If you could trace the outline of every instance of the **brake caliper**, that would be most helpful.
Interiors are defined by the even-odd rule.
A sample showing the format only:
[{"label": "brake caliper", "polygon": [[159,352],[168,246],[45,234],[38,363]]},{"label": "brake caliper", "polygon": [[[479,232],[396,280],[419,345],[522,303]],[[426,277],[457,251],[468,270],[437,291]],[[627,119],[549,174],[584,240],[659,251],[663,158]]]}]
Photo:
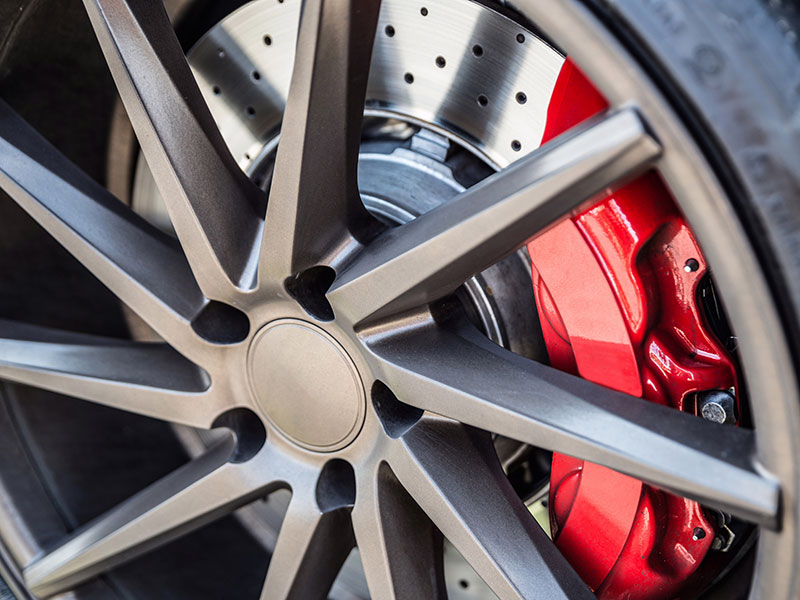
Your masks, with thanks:
[{"label": "brake caliper", "polygon": [[[579,215],[562,221],[528,243],[537,305],[551,364],[596,383],[682,410],[696,413],[698,395],[709,390],[735,390],[737,381],[732,360],[708,327],[699,303],[700,291],[705,283],[706,266],[699,247],[659,176],[650,172],[610,194]],[[553,456],[549,505],[552,535],[561,551],[601,599],[666,599],[680,596],[712,545],[718,525],[698,503],[669,494],[596,464],[559,454]],[[563,67],[549,109],[544,142],[604,109],[608,104],[581,72],[568,60]]]}]

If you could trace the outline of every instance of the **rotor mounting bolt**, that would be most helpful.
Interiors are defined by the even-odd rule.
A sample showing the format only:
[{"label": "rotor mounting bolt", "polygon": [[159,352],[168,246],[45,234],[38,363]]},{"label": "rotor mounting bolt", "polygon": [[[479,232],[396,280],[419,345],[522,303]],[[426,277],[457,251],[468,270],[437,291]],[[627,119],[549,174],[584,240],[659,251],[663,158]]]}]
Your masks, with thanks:
[{"label": "rotor mounting bolt", "polygon": [[710,421],[721,424],[736,424],[735,403],[735,398],[729,391],[723,390],[714,390],[699,394],[698,399],[698,411],[703,418]]}]

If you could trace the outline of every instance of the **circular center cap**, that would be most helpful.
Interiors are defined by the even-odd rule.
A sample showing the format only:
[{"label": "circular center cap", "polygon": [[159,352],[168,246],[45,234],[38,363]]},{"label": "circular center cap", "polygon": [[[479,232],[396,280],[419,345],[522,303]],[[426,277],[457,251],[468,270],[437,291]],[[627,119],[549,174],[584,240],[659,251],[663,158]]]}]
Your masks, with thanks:
[{"label": "circular center cap", "polygon": [[362,383],[355,365],[342,346],[330,335],[314,325],[295,319],[281,319],[268,324],[257,333],[251,345],[248,366],[251,385],[260,405],[272,423],[287,436],[302,446],[319,451],[333,451],[346,445],[354,439],[360,430],[365,414],[365,395]]}]

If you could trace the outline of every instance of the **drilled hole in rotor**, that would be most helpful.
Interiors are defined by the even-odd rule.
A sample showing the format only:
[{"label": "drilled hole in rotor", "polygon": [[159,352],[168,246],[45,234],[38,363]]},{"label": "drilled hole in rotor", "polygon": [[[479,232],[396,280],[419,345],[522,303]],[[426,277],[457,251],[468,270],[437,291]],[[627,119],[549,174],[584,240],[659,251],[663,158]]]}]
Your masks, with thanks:
[{"label": "drilled hole in rotor", "polygon": [[527,95],[523,92],[519,91],[521,92],[517,92],[516,97],[515,95],[516,101],[520,104],[525,104],[527,101]]},{"label": "drilled hole in rotor", "polygon": [[254,107],[252,106],[247,106],[246,108],[246,112],[249,118],[253,118],[255,115],[256,111]]},{"label": "drilled hole in rotor", "polygon": [[428,10],[426,7],[422,7],[420,10],[420,14],[423,16],[427,16],[428,14]]},{"label": "drilled hole in rotor", "polygon": [[467,590],[470,586],[468,581],[464,579],[460,579],[462,580],[459,580],[459,586],[463,589]]},{"label": "drilled hole in rotor", "polygon": [[395,34],[395,28],[391,25],[387,25],[384,30],[386,35],[389,37],[393,37]]},{"label": "drilled hole in rotor", "polygon": [[520,33],[516,35],[516,41],[521,44],[525,42],[525,38],[524,34]]},{"label": "drilled hole in rotor", "polygon": [[446,65],[446,61],[444,57],[440,56],[438,56],[435,61],[436,65],[440,68],[444,68]]},{"label": "drilled hole in rotor", "polygon": [[474,56],[479,58],[479,57],[483,56],[484,51],[481,45],[477,44],[475,44],[472,48],[472,52]]},{"label": "drilled hole in rotor", "polygon": [[250,332],[250,322],[245,313],[229,305],[215,301],[210,301],[200,312],[192,322],[192,327],[197,334],[210,342],[218,344],[233,344],[243,341]]},{"label": "drilled hole in rotor", "polygon": [[376,381],[372,387],[371,394],[373,405],[385,431],[391,438],[398,438],[411,428],[423,416],[423,410],[402,403],[386,385],[380,381]]},{"label": "drilled hole in rotor", "polygon": [[477,102],[481,107],[485,107],[488,105],[489,101],[488,97],[484,94],[479,94],[477,97]]},{"label": "drilled hole in rotor", "polygon": [[254,80],[256,80],[256,81],[261,79],[261,76],[259,71],[253,71],[251,75]]},{"label": "drilled hole in rotor", "polygon": [[224,58],[226,54],[223,48],[218,48],[218,57],[223,58]]},{"label": "drilled hole in rotor", "polygon": [[408,72],[404,74],[404,79],[406,83],[411,84],[414,82],[414,77],[412,73]]},{"label": "drilled hole in rotor", "polygon": [[215,85],[216,86],[213,86],[212,90],[215,95],[219,95],[221,93],[221,89],[219,86]]},{"label": "drilled hole in rotor", "polygon": [[314,266],[286,280],[285,287],[288,293],[312,316],[321,321],[330,321],[334,319],[334,313],[326,295],[335,278],[335,271],[327,266]]},{"label": "drilled hole in rotor", "polygon": [[518,152],[521,150],[522,146],[521,142],[517,140],[513,140],[511,143],[511,147],[514,152]]},{"label": "drilled hole in rotor", "polygon": [[263,40],[264,44],[268,46],[272,45],[272,39],[270,35],[265,35],[263,38]]},{"label": "drilled hole in rotor", "polygon": [[230,460],[235,463],[245,462],[254,456],[263,446],[266,440],[266,431],[260,418],[250,409],[239,407],[228,411],[219,416],[214,422],[212,428],[224,427],[232,431],[236,441],[236,448]]},{"label": "drilled hole in rotor", "polygon": [[355,474],[351,465],[343,459],[334,459],[326,463],[322,470],[317,484],[316,495],[318,506],[325,512],[352,506],[355,501],[356,490],[355,485]]}]

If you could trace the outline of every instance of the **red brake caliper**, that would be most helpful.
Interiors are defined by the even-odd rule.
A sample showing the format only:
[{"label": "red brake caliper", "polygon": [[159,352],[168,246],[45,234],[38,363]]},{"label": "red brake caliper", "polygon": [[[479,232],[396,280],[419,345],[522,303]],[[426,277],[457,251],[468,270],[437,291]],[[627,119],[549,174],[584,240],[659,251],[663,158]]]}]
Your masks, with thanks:
[{"label": "red brake caliper", "polygon": [[[695,240],[658,175],[650,173],[621,188],[576,217],[562,221],[529,243],[537,305],[551,365],[603,385],[681,410],[696,412],[695,393],[707,390],[736,388],[735,371],[729,356],[707,328],[698,305],[698,287],[707,269]],[[601,599],[665,599],[679,596],[709,550],[717,528],[697,503],[671,495],[598,465],[555,453],[551,472],[550,511],[552,531],[558,547]],[[568,59],[562,69],[550,105],[543,143],[607,107],[606,101]]]}]

